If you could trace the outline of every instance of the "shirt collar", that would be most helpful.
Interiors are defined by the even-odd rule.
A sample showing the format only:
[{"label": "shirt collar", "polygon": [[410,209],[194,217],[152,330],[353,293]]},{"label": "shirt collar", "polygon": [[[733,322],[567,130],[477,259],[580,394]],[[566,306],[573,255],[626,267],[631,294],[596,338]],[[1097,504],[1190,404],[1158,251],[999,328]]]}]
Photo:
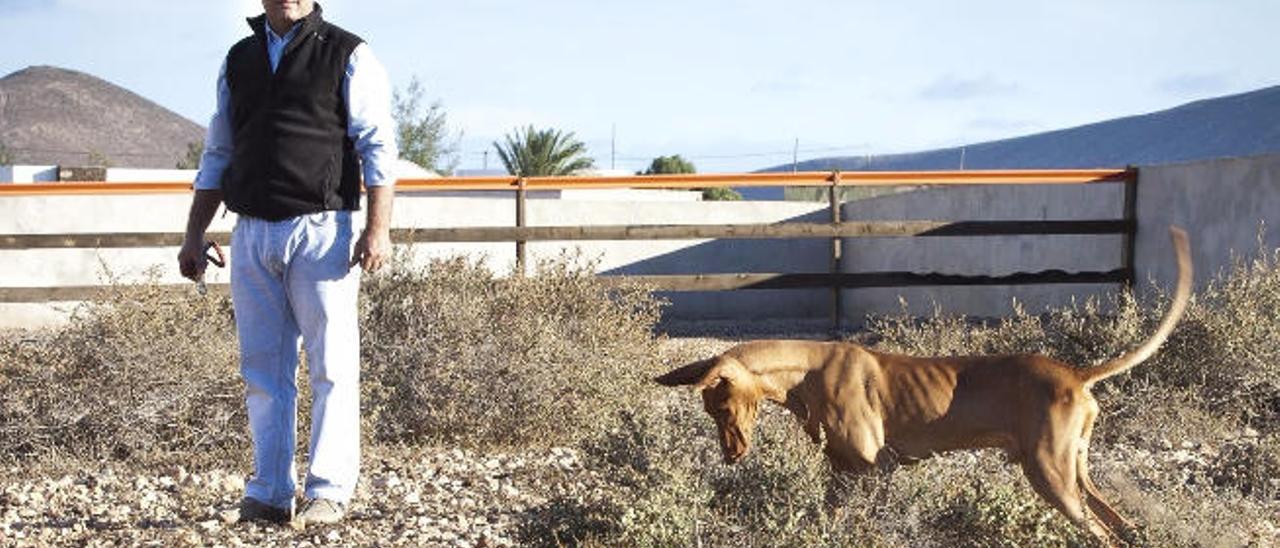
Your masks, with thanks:
[{"label": "shirt collar", "polygon": [[284,45],[289,43],[297,33],[303,22],[301,20],[293,24],[289,31],[282,37],[276,34],[268,22],[264,19],[263,24],[265,28],[268,43],[272,45]]}]

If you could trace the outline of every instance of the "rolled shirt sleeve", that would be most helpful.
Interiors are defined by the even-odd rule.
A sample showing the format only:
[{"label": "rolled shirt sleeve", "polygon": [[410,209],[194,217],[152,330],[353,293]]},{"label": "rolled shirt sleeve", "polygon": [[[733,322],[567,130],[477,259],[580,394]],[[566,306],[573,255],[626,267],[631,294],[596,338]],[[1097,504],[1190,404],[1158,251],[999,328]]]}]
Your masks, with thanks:
[{"label": "rolled shirt sleeve", "polygon": [[391,114],[392,93],[388,76],[384,67],[373,54],[371,48],[365,43],[361,43],[352,52],[346,69],[345,90],[348,109],[348,132],[362,161],[363,179],[366,187],[394,185],[396,178],[395,168],[398,156],[398,148],[396,142],[396,127]]},{"label": "rolled shirt sleeve", "polygon": [[193,185],[196,190],[216,190],[221,188],[222,177],[230,162],[232,151],[232,135],[229,117],[230,92],[226,79],[226,64],[225,59],[217,77],[216,107],[207,132],[198,172]]}]

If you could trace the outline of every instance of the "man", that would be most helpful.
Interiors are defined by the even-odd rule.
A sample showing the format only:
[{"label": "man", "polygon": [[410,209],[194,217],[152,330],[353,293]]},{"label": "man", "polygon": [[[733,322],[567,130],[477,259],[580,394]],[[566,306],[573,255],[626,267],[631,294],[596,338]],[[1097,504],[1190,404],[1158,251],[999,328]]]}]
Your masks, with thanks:
[{"label": "man", "polygon": [[[199,281],[206,267],[204,235],[220,203],[238,215],[231,242],[231,285],[250,428],[254,446],[254,472],[241,503],[240,519],[285,523],[294,518],[297,369],[299,337],[306,351],[313,401],[309,461],[304,488],[306,500],[296,518],[301,524],[340,522],[352,497],[359,471],[359,347],[356,305],[360,273],[377,271],[390,253],[389,225],[394,181],[390,171],[397,155],[390,109],[390,90],[385,71],[360,38],[324,21],[314,0],[262,0],[265,14],[248,20],[253,34],[232,46],[218,79],[217,109],[211,121],[183,243],[177,259],[183,276]],[[365,230],[356,238],[352,217],[359,207],[361,168],[368,198]]]}]

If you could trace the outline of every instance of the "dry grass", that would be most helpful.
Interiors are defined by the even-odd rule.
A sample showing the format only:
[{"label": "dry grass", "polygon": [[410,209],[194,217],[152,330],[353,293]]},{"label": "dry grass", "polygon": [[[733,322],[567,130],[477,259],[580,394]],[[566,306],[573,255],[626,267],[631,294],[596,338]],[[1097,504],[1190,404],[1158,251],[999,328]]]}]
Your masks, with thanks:
[{"label": "dry grass", "polygon": [[[597,499],[566,498],[552,501],[534,523],[525,540],[574,545],[847,546],[1087,546],[1092,541],[1034,495],[1019,471],[991,452],[949,454],[913,467],[857,480],[832,475],[818,450],[780,410],[765,416],[754,452],[739,466],[721,466],[710,420],[701,414],[698,398],[671,390],[645,407],[627,412],[627,427],[601,436],[589,454],[606,483]],[[1275,341],[1280,329],[1280,274],[1274,254],[1263,254],[1254,263],[1240,263],[1199,296],[1164,351],[1132,374],[1107,381],[1098,389],[1103,411],[1093,449],[1094,475],[1122,510],[1143,525],[1130,540],[1138,546],[1231,546],[1272,544],[1280,505],[1277,399],[1280,395]],[[921,355],[1040,352],[1086,367],[1121,353],[1153,331],[1167,301],[1161,297],[1148,307],[1127,293],[1107,299],[1075,303],[1038,317],[1023,313],[987,324],[938,312],[926,319],[905,316],[873,318],[860,340],[873,340],[878,348]],[[707,353],[686,355],[672,363],[705,357]]]},{"label": "dry grass", "polygon": [[[440,260],[419,271],[399,263],[390,273],[366,280],[362,302],[365,432],[373,446],[445,444],[507,451],[574,443],[583,450],[585,466],[571,480],[594,485],[587,491],[552,491],[546,504],[528,510],[520,534],[530,545],[744,546],[1083,546],[1081,533],[1034,496],[1019,472],[993,452],[959,453],[856,480],[832,474],[821,453],[780,408],[765,412],[753,453],[739,466],[722,466],[709,421],[693,394],[652,385],[647,379],[675,364],[705,357],[732,344],[726,340],[665,340],[652,333],[661,306],[643,288],[607,286],[592,276],[592,264],[568,256],[541,264],[528,278],[503,279],[467,259]],[[1094,475],[1123,511],[1144,526],[1133,540],[1143,546],[1265,545],[1274,542],[1280,499],[1280,373],[1275,341],[1280,333],[1280,269],[1272,252],[1233,268],[1198,296],[1168,345],[1152,361],[1098,388],[1103,411],[1093,449]],[[71,325],[57,332],[0,339],[0,460],[35,471],[78,459],[181,463],[194,470],[204,461],[247,468],[248,444],[235,356],[231,311],[225,298],[171,297],[149,285],[139,292],[112,292],[85,309]],[[1162,312],[1163,298],[1149,306],[1125,294],[1109,300],[1077,303],[1041,316],[1022,315],[983,324],[939,312],[927,318],[875,317],[861,338],[883,349],[921,354],[1041,352],[1084,367],[1118,354],[1150,333]]]},{"label": "dry grass", "polygon": [[198,460],[217,459],[247,451],[242,394],[235,366],[234,326],[227,297],[202,298],[194,294],[174,299],[153,282],[133,290],[119,284],[79,311],[69,326],[55,332],[0,339],[0,432],[0,460],[9,461],[37,458],[132,459],[159,458],[175,454]]},{"label": "dry grass", "polygon": [[612,287],[593,276],[593,266],[574,257],[541,262],[530,277],[500,278],[477,264],[461,258],[435,262],[420,271],[403,266],[366,284],[362,317],[369,409],[375,410],[370,424],[377,440],[462,444],[474,447],[520,447],[568,444],[612,424],[612,408],[638,405],[638,387],[646,381],[640,364],[655,362],[658,346],[651,329],[658,319],[660,305],[644,289],[630,286]]}]

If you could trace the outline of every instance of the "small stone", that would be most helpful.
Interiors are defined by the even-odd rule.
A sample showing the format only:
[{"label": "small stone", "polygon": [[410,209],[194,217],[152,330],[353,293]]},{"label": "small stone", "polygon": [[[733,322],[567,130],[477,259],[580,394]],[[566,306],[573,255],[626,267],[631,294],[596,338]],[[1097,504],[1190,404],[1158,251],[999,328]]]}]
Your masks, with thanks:
[{"label": "small stone", "polygon": [[240,513],[238,509],[231,509],[219,513],[218,516],[222,523],[227,524],[233,524],[239,521]]}]

